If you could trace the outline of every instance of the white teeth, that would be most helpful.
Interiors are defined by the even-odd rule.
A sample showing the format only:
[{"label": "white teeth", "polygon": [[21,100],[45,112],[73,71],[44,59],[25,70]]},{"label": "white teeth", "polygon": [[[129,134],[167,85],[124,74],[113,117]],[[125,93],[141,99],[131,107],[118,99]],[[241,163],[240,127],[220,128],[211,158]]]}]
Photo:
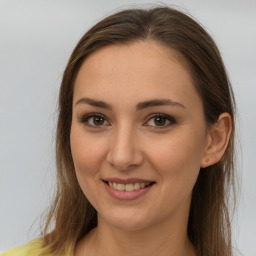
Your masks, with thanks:
[{"label": "white teeth", "polygon": [[114,182],[108,182],[109,186],[117,190],[122,191],[128,191],[128,192],[136,190],[142,189],[149,185],[150,183],[151,182],[145,183],[125,184],[118,183]]},{"label": "white teeth", "polygon": [[126,184],[125,186],[125,190],[128,191],[134,191],[134,185],[132,184]]},{"label": "white teeth", "polygon": [[[114,182],[113,183],[113,187],[114,189],[118,189],[118,184]],[[112,185],[110,184],[109,184],[110,186]]]},{"label": "white teeth", "polygon": [[125,185],[123,184],[118,183],[117,188],[119,191],[124,191],[125,189]]},{"label": "white teeth", "polygon": [[134,185],[134,189],[137,190],[141,189],[140,188],[140,184],[139,183],[135,183]]}]

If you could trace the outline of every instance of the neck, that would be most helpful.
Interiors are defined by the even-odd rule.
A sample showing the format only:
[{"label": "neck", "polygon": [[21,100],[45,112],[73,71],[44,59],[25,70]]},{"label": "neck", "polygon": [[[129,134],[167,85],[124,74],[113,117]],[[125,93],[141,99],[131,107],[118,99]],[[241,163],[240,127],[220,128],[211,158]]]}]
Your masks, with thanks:
[{"label": "neck", "polygon": [[[99,218],[98,224],[97,228],[93,229],[80,243],[77,248],[75,256],[92,255],[117,256],[115,255],[132,256],[144,255],[151,256],[195,256],[196,254],[193,246],[188,239],[186,230],[187,226],[185,224],[181,225],[176,223],[172,226],[168,225],[161,225],[161,223],[149,229],[141,230],[133,230],[131,231],[116,229],[106,223]],[[175,228],[179,226],[179,229]]]}]

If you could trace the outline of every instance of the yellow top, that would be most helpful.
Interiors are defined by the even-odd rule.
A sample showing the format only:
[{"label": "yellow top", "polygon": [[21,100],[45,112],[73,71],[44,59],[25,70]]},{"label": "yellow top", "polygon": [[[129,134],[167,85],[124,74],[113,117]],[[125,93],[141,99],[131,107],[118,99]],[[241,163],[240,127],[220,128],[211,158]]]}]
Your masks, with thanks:
[{"label": "yellow top", "polygon": [[[25,244],[8,250],[2,253],[0,253],[0,256],[50,256],[53,254],[46,253],[42,251],[42,250],[40,239],[40,238],[31,241]],[[69,253],[65,255],[62,256],[71,256],[71,254]]]}]

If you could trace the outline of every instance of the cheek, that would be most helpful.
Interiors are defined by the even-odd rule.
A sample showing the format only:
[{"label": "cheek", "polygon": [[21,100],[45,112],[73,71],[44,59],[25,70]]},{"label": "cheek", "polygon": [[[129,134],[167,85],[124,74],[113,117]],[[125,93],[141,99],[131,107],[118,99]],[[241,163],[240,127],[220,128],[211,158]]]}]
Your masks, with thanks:
[{"label": "cheek", "polygon": [[95,139],[93,136],[86,136],[85,132],[81,128],[74,125],[71,129],[70,139],[71,149],[72,156],[74,164],[78,179],[85,177],[84,181],[91,177],[93,177],[99,172],[101,162],[104,157],[104,141]]},{"label": "cheek", "polygon": [[161,141],[153,147],[151,145],[150,155],[151,163],[159,174],[161,178],[161,183],[165,184],[163,188],[169,191],[171,190],[175,193],[187,193],[191,191],[196,181],[198,174],[200,170],[200,166],[201,160],[203,156],[203,147],[204,139],[201,135],[196,132],[190,133],[183,132],[181,136],[177,134],[174,136],[170,136],[170,139],[165,139],[165,141],[161,143]]},{"label": "cheek", "polygon": [[72,157],[73,159],[75,170],[78,182],[84,194],[91,203],[93,205],[97,208],[97,201],[95,198],[99,197],[97,187],[102,181],[100,180],[99,171],[101,167],[102,160],[104,157],[104,152],[103,141],[93,138],[93,136],[87,136],[81,127],[77,127],[75,124],[71,128],[70,140]]}]

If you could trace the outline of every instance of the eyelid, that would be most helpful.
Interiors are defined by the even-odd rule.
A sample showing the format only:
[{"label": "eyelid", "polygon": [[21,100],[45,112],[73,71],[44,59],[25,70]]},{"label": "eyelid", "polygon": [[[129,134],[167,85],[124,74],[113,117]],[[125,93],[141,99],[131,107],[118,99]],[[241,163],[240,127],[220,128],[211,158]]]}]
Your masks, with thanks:
[{"label": "eyelid", "polygon": [[[159,126],[145,125],[148,126],[153,127],[153,129],[163,129],[168,127],[176,123],[176,120],[171,116],[161,113],[153,113],[147,117],[147,119],[146,123],[147,123],[152,119],[157,117],[161,117],[169,121],[170,123],[167,125]],[[80,118],[80,122],[85,123],[87,126],[95,128],[99,128],[98,129],[106,126],[106,125],[90,125],[88,122],[89,119],[95,117],[100,117],[102,118],[109,123],[109,122],[105,116],[99,113],[98,113],[92,112],[94,113],[90,113]]]},{"label": "eyelid", "polygon": [[98,125],[100,126],[94,125],[90,125],[88,122],[89,119],[95,117],[100,117],[104,119],[104,121],[107,121],[109,123],[104,115],[101,115],[103,114],[92,112],[94,113],[91,113],[87,114],[80,118],[79,119],[80,122],[85,124],[86,125],[90,127],[99,129],[106,126],[107,125]]},{"label": "eyelid", "polygon": [[[153,118],[160,117],[167,119],[170,123],[168,125],[160,126],[150,126],[152,127],[154,128],[152,129],[163,129],[168,127],[176,123],[175,117],[174,119],[173,117],[166,114],[160,113],[153,113],[155,114],[151,114],[147,119],[146,123]],[[151,125],[147,125],[149,126]]]}]

